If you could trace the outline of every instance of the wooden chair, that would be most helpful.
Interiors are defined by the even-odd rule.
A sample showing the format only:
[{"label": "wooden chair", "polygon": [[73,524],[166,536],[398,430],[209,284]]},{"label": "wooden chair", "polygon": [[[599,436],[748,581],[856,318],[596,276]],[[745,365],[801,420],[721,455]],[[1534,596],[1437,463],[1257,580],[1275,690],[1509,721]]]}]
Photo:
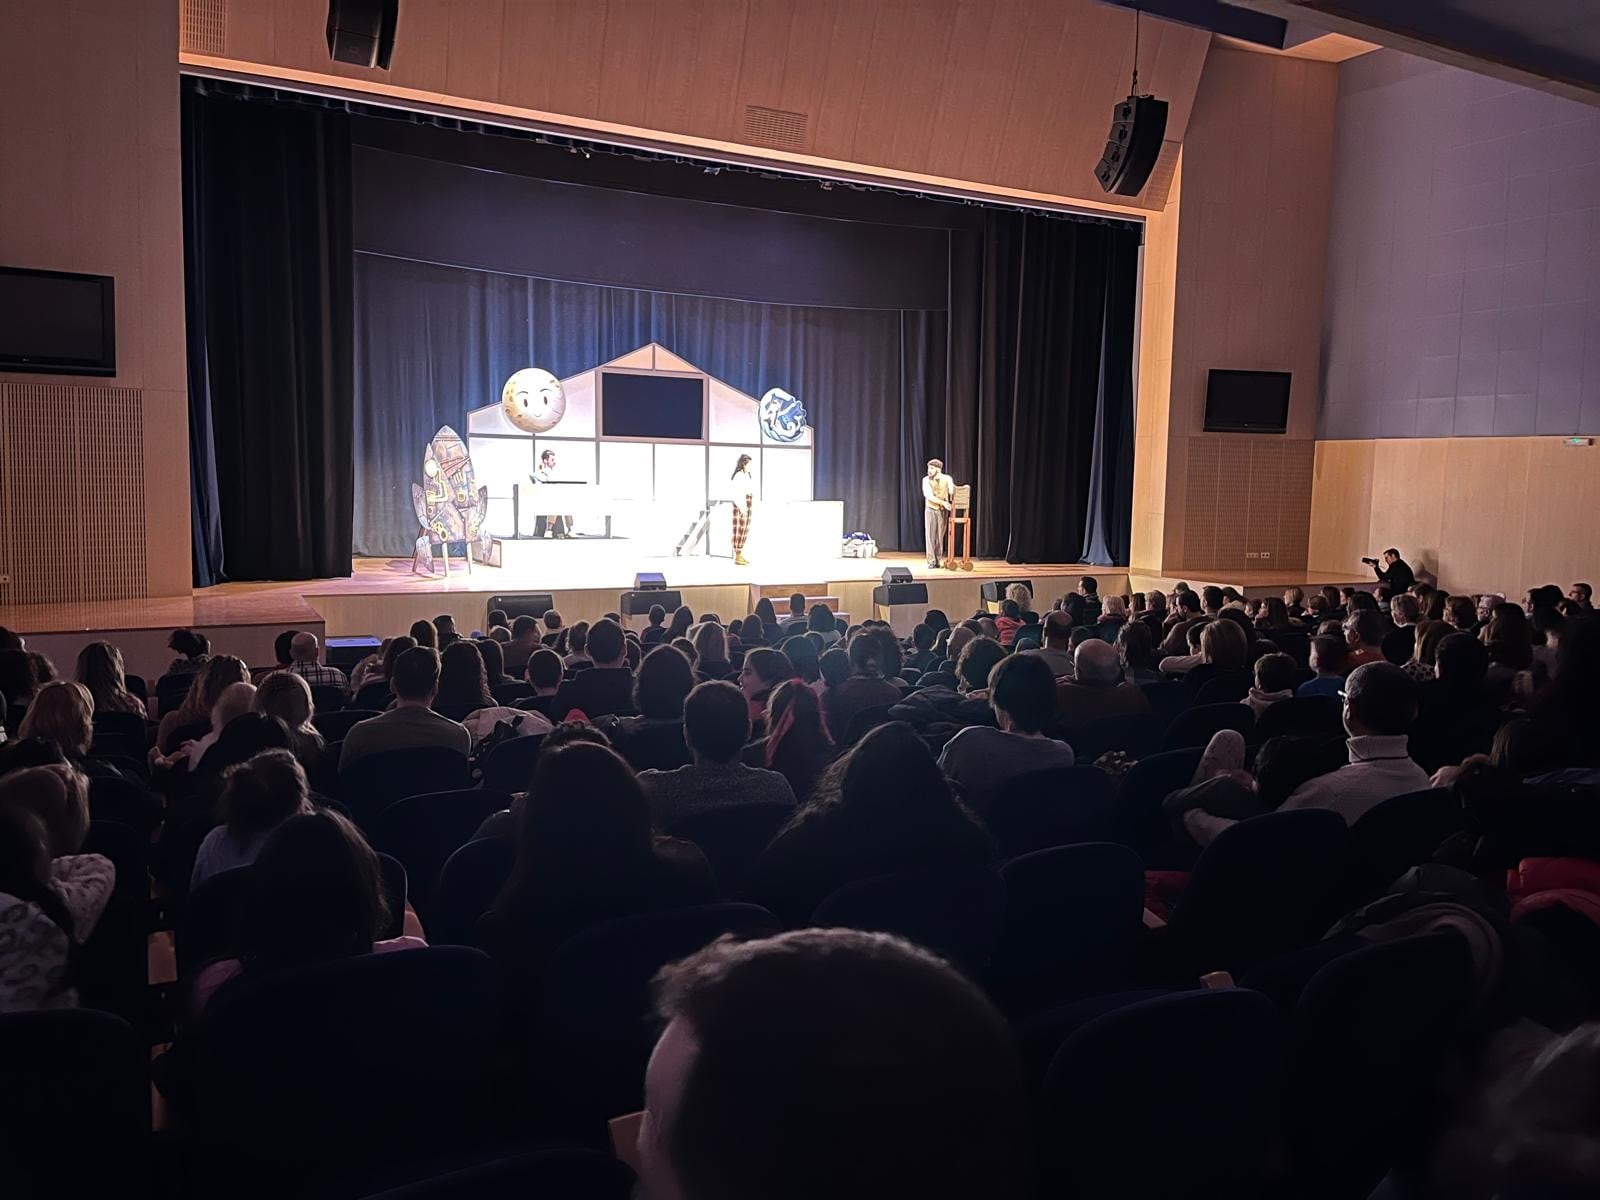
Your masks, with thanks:
[{"label": "wooden chair", "polygon": [[[972,570],[970,510],[971,485],[959,485],[954,488],[951,511],[947,522],[948,532],[947,553],[945,559],[946,569]],[[961,526],[963,549],[962,555],[958,558],[956,554],[957,526]]]}]

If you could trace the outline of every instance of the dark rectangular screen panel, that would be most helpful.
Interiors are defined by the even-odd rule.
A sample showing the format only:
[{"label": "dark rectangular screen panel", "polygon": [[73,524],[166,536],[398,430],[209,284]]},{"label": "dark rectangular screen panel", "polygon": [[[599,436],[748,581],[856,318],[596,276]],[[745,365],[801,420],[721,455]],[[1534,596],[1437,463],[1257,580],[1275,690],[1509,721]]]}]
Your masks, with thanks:
[{"label": "dark rectangular screen panel", "polygon": [[607,437],[662,440],[700,441],[704,439],[704,382],[703,378],[601,372],[601,435]]},{"label": "dark rectangular screen panel", "polygon": [[1204,430],[1211,432],[1281,433],[1286,431],[1290,392],[1291,374],[1285,372],[1239,371],[1213,369],[1209,373],[1205,413]]},{"label": "dark rectangular screen panel", "polygon": [[110,277],[34,270],[0,268],[0,367],[10,370],[110,375],[115,373],[113,282]]}]

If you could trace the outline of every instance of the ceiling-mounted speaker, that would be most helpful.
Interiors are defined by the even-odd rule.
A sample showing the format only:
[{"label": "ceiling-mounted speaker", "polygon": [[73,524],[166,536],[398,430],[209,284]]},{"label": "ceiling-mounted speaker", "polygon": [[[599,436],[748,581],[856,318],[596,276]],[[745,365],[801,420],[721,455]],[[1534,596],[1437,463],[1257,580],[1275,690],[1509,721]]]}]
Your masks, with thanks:
[{"label": "ceiling-mounted speaker", "polygon": [[369,68],[389,69],[394,47],[398,15],[399,0],[329,0],[326,34],[330,56],[336,61]]},{"label": "ceiling-mounted speaker", "polygon": [[1162,148],[1168,113],[1168,103],[1151,96],[1131,95],[1116,106],[1104,153],[1095,170],[1096,179],[1107,193],[1128,196],[1137,195],[1145,186]]}]

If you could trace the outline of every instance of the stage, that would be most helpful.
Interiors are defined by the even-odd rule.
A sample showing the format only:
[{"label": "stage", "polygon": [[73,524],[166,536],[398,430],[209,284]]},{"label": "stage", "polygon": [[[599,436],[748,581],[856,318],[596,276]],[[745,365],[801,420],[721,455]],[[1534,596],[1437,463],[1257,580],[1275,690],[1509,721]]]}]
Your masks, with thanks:
[{"label": "stage", "polygon": [[[576,538],[505,543],[502,567],[452,563],[450,574],[413,575],[410,559],[356,558],[349,577],[293,582],[239,582],[198,589],[186,596],[74,604],[0,606],[0,623],[22,633],[67,672],[84,642],[104,638],[122,647],[129,671],[158,678],[171,658],[164,641],[173,627],[192,627],[208,633],[216,652],[237,654],[255,666],[271,662],[272,640],[284,629],[305,629],[326,637],[370,635],[379,638],[404,631],[413,621],[450,613],[463,631],[483,628],[490,598],[523,592],[550,593],[564,621],[591,620],[618,609],[621,592],[631,590],[638,572],[658,572],[697,614],[714,613],[726,621],[749,614],[761,597],[769,597],[782,615],[791,592],[827,599],[853,622],[875,616],[871,596],[886,567],[903,567],[928,588],[928,604],[959,620],[982,606],[981,585],[986,581],[1031,580],[1041,612],[1090,573],[1106,595],[1157,587],[1170,591],[1175,578],[1111,567],[1072,563],[1017,565],[994,559],[975,559],[972,571],[927,568],[922,554],[887,553],[868,559],[771,554],[755,558],[745,568],[722,556],[648,556],[627,539]],[[1368,582],[1306,572],[1273,571],[1218,577],[1211,572],[1185,577],[1191,587],[1232,585],[1251,595],[1273,594],[1285,587]]]}]

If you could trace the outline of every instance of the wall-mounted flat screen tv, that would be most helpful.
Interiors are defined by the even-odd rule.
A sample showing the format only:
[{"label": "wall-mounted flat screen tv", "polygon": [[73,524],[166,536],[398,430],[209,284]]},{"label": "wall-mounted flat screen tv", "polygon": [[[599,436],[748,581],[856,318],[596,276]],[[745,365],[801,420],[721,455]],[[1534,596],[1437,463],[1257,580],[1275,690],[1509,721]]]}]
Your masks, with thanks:
[{"label": "wall-mounted flat screen tv", "polygon": [[108,276],[0,267],[0,371],[112,376],[116,370],[114,304],[114,280]]},{"label": "wall-mounted flat screen tv", "polygon": [[1290,394],[1291,374],[1287,372],[1212,369],[1209,373],[1203,429],[1209,432],[1262,433],[1283,434],[1286,430]]}]

